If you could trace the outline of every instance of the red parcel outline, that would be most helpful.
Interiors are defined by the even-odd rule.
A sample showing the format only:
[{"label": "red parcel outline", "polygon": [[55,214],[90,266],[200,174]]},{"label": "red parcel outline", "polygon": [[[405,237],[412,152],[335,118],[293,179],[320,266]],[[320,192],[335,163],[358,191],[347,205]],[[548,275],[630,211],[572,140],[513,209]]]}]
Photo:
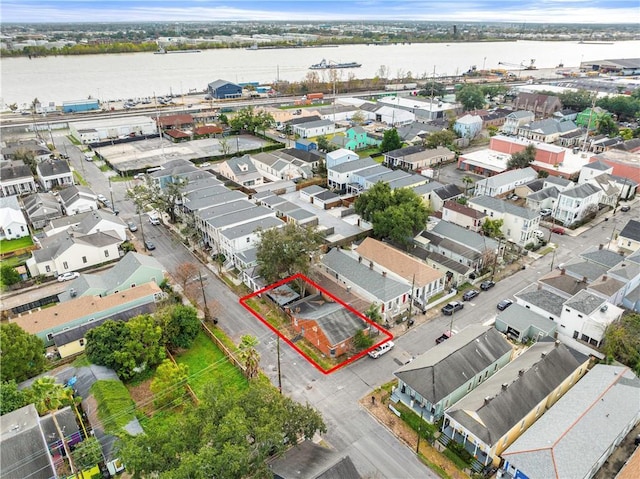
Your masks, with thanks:
[{"label": "red parcel outline", "polygon": [[[240,304],[259,320],[276,334],[318,370],[326,375],[330,374],[335,371],[360,358],[380,345],[392,340],[394,335],[384,328],[374,322],[318,285],[310,279],[301,273],[298,273],[268,286],[262,289],[239,299]],[[306,354],[257,312],[246,303],[247,300],[299,278],[300,278],[350,311],[355,314],[385,335],[386,338],[354,356],[327,370],[322,367]]]}]

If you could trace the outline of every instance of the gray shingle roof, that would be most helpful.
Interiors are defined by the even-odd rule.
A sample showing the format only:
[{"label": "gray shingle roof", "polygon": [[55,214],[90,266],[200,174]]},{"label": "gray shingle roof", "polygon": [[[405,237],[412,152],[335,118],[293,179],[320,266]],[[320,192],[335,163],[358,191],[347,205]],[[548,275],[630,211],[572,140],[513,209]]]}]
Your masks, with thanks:
[{"label": "gray shingle roof", "polygon": [[599,249],[595,246],[594,248],[583,253],[579,256],[589,261],[606,267],[611,268],[624,261],[624,256],[610,250],[606,249]]},{"label": "gray shingle roof", "polygon": [[283,226],[284,222],[278,218],[272,217],[264,218],[226,229],[221,232],[221,236],[231,240],[244,237],[259,230],[265,230],[276,227]]},{"label": "gray shingle roof", "polygon": [[561,193],[562,195],[575,198],[586,198],[595,194],[601,193],[601,189],[591,183],[585,183],[566,190]]},{"label": "gray shingle roof", "polygon": [[554,186],[549,186],[527,196],[527,200],[538,201],[542,201],[548,198],[557,198],[559,194],[559,190]]},{"label": "gray shingle roof", "polygon": [[526,219],[534,219],[539,216],[539,213],[531,209],[519,206],[507,201],[498,198],[487,196],[479,196],[469,200],[469,202],[472,206],[477,205],[477,209],[482,210],[484,208]]},{"label": "gray shingle roof", "polygon": [[572,308],[588,316],[606,302],[603,299],[586,290],[582,290],[572,297],[572,298],[565,302],[565,306]]},{"label": "gray shingle roof", "polygon": [[318,120],[316,121],[306,122],[296,127],[306,129],[318,128],[326,126],[333,125],[334,123],[333,121],[329,120]]},{"label": "gray shingle roof", "polygon": [[579,278],[577,279],[587,278],[587,281],[592,281],[608,271],[609,268],[598,264],[586,261],[578,261],[576,262],[564,264],[564,269],[573,276]]},{"label": "gray shingle roof", "polygon": [[532,285],[531,287],[515,295],[518,299],[537,307],[557,317],[561,316],[563,304],[567,299],[550,291],[545,289],[538,289],[536,285]]},{"label": "gray shingle roof", "polygon": [[640,241],[640,221],[634,220],[630,220],[623,228],[618,235],[635,241]]},{"label": "gray shingle roof", "polygon": [[434,194],[443,200],[451,199],[456,197],[462,195],[463,191],[455,184],[449,184],[434,190]]},{"label": "gray shingle roof", "polygon": [[498,242],[491,238],[479,234],[462,227],[446,221],[439,221],[437,225],[430,232],[442,238],[446,238],[468,247],[476,251],[481,253],[487,250],[497,250],[498,246]]},{"label": "gray shingle roof", "polygon": [[70,167],[65,160],[48,160],[39,164],[37,168],[41,176],[46,177],[67,174],[71,173]]},{"label": "gray shingle roof", "polygon": [[0,170],[0,177],[5,181],[13,180],[23,178],[33,178],[33,175],[29,166],[13,162],[7,166],[3,166]]},{"label": "gray shingle roof", "polygon": [[466,382],[511,351],[511,346],[494,327],[480,325],[471,325],[454,335],[450,339],[427,351],[396,371],[394,375],[407,384],[414,390],[433,404],[438,402],[453,392]]},{"label": "gray shingle roof", "polygon": [[614,444],[628,425],[633,424],[640,411],[640,381],[628,368],[600,364],[595,366],[570,390],[505,451],[501,455],[531,479],[557,479],[590,477],[592,469],[600,458],[605,456],[609,447]]},{"label": "gray shingle roof", "polygon": [[334,248],[322,258],[322,264],[332,271],[340,275],[380,300],[386,302],[396,298],[411,290],[411,286],[403,284],[389,277],[385,277],[336,248]]},{"label": "gray shingle roof", "polygon": [[560,343],[544,339],[536,343],[446,411],[446,415],[450,416],[469,432],[486,444],[493,446],[511,429],[515,426],[543,400],[586,361],[588,357]]},{"label": "gray shingle roof", "polygon": [[515,182],[524,180],[528,178],[537,178],[537,172],[531,167],[510,170],[476,182],[476,188],[478,184],[485,184],[487,187],[494,188],[514,183]]},{"label": "gray shingle roof", "polygon": [[333,171],[340,173],[359,171],[368,167],[377,165],[378,163],[370,157],[358,159],[357,160],[349,161],[336,165],[330,168]]},{"label": "gray shingle roof", "polygon": [[521,333],[528,331],[533,326],[536,330],[543,331],[551,337],[556,328],[555,324],[552,320],[542,316],[532,311],[526,307],[516,303],[499,313],[496,320],[498,319]]}]

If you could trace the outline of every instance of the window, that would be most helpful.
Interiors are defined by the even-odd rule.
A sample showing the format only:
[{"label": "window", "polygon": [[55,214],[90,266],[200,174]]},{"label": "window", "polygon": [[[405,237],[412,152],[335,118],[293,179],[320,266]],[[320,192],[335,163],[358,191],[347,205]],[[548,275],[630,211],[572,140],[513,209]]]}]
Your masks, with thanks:
[{"label": "window", "polygon": [[83,263],[87,264],[85,263],[87,263],[87,259],[86,256],[83,256],[82,259]]},{"label": "window", "polygon": [[520,431],[523,431],[525,426],[525,421],[524,419],[521,423],[520,427]]},{"label": "window", "polygon": [[48,341],[52,341],[53,339],[53,334],[51,333],[47,333],[46,337]]},{"label": "window", "polygon": [[63,262],[63,267],[65,270],[68,269],[68,264],[65,260],[65,262]]},{"label": "window", "polygon": [[9,228],[7,228],[7,231],[8,235],[11,235],[11,229]]},{"label": "window", "polygon": [[136,285],[136,283],[132,283],[131,286],[131,288],[134,288]]},{"label": "window", "polygon": [[104,250],[104,254],[107,259],[109,256],[109,252],[108,250]]},{"label": "window", "polygon": [[50,272],[51,271],[50,266],[47,265],[45,268],[46,272]]},{"label": "window", "polygon": [[83,337],[82,339],[79,340],[79,344],[80,346],[84,346],[85,345],[85,341]]},{"label": "window", "polygon": [[580,318],[583,318],[583,315],[582,314],[578,314],[579,319]]}]

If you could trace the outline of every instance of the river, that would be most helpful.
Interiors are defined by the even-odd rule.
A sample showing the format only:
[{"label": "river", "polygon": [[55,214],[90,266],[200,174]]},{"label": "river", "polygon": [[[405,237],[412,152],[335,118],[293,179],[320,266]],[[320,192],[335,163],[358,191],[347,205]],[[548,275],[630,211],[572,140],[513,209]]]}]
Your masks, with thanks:
[{"label": "river", "polygon": [[[257,82],[268,84],[277,80],[302,81],[310,71],[307,67],[324,59],[337,62],[357,62],[363,64],[361,68],[336,70],[343,80],[352,74],[356,78],[373,78],[383,66],[390,79],[403,78],[410,72],[414,78],[431,77],[435,69],[436,76],[461,74],[474,65],[479,69],[510,68],[499,62],[527,66],[533,58],[538,68],[553,68],[562,63],[567,67],[578,67],[581,61],[630,58],[637,57],[640,50],[640,41],[627,41],[610,44],[581,44],[574,42],[513,41],[489,43],[436,43],[381,45],[350,45],[337,47],[257,50],[237,49],[204,50],[198,53],[165,54],[143,53],[98,55],[61,56],[37,58],[0,58],[1,88],[0,103],[8,104],[17,103],[21,109],[36,97],[44,104],[54,102],[59,105],[64,101],[84,99],[91,97],[105,101],[149,97],[171,93],[179,95],[204,90],[209,82],[220,79],[236,82]],[[328,75],[325,71],[316,71],[321,75]]]}]

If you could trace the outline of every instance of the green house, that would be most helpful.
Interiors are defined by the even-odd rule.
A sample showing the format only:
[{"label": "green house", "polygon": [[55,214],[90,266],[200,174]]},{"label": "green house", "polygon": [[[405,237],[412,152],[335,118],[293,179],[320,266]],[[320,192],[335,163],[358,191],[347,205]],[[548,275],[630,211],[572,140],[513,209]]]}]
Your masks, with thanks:
[{"label": "green house", "polygon": [[591,130],[595,130],[599,120],[606,116],[612,116],[609,112],[599,107],[592,108],[588,108],[581,112],[577,115],[575,123],[579,126],[590,129]]}]

